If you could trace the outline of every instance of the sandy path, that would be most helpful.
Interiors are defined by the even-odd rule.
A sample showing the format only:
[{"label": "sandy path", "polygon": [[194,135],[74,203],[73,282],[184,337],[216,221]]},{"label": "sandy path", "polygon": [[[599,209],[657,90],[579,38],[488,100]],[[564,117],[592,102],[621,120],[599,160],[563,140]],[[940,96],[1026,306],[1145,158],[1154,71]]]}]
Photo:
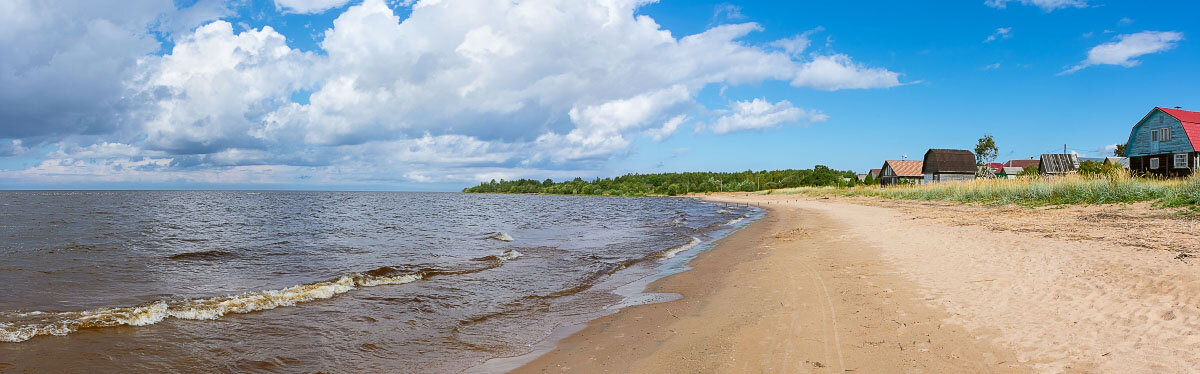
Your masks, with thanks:
[{"label": "sandy path", "polygon": [[776,203],[764,219],[722,240],[717,247],[692,261],[693,270],[668,277],[651,284],[648,291],[681,293],[685,298],[673,302],[634,307],[597,320],[581,331],[563,340],[556,349],[521,368],[516,372],[815,372],[1028,372],[1032,369],[1018,361],[1017,353],[1004,346],[979,338],[986,329],[978,326],[970,333],[961,325],[945,322],[955,320],[956,315],[925,299],[927,293],[890,259],[895,259],[860,235],[850,223],[844,222],[818,203],[802,207]]}]

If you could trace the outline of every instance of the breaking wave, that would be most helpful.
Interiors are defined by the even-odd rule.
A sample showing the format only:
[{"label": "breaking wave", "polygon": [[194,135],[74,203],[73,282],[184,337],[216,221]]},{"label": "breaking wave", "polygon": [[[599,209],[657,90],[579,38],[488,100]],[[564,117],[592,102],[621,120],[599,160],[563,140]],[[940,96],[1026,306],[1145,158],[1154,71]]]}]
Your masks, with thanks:
[{"label": "breaking wave", "polygon": [[671,248],[660,253],[662,258],[672,258],[680,253],[694,248],[702,242],[699,238],[691,237],[691,241],[689,243],[679,246]]},{"label": "breaking wave", "polygon": [[190,320],[213,320],[229,314],[242,314],[279,308],[317,300],[326,299],[361,288],[405,284],[433,276],[469,274],[502,266],[503,262],[513,260],[521,256],[517,250],[509,250],[499,255],[480,258],[487,264],[460,269],[424,269],[409,271],[387,266],[360,273],[354,273],[326,281],[298,285],[281,289],[250,292],[228,296],[177,301],[160,300],[139,306],[104,308],[66,312],[0,312],[0,342],[21,342],[40,335],[65,335],[81,329],[120,326],[143,326],[157,323],[167,318],[174,318]]},{"label": "breaking wave", "polygon": [[495,232],[493,233],[488,233],[486,239],[493,239],[506,242],[510,242],[515,239],[506,233],[502,232]]}]

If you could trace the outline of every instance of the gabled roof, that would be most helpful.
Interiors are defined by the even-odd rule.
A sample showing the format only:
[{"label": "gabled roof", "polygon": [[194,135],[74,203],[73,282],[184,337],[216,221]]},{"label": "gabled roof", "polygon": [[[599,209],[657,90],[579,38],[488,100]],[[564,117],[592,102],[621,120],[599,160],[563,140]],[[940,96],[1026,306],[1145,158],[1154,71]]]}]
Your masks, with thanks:
[{"label": "gabled roof", "polygon": [[883,165],[889,165],[897,177],[923,177],[922,170],[923,161],[897,160],[887,160]]},{"label": "gabled roof", "polygon": [[974,174],[977,170],[974,154],[969,151],[964,150],[944,149],[929,149],[924,157],[924,163],[922,173],[926,174],[939,173],[963,173]]},{"label": "gabled roof", "polygon": [[1003,165],[1006,167],[1018,167],[1023,168],[1031,165],[1036,166],[1040,164],[1040,160],[1036,159],[1017,159],[1008,161]]},{"label": "gabled roof", "polygon": [[1129,159],[1126,157],[1106,157],[1104,163],[1105,164],[1116,164],[1121,166],[1124,168],[1129,168]]},{"label": "gabled roof", "polygon": [[1040,174],[1061,174],[1074,173],[1078,171],[1080,164],[1078,156],[1074,154],[1042,154],[1039,169]]},{"label": "gabled roof", "polygon": [[1015,175],[1019,174],[1023,172],[1023,168],[1019,167],[1004,167],[1000,169],[1002,169],[1002,173],[1006,175]]},{"label": "gabled roof", "polygon": [[1158,107],[1156,108],[1180,121],[1194,150],[1200,150],[1200,112],[1188,111],[1177,109],[1173,109]]},{"label": "gabled roof", "polygon": [[869,174],[875,177],[878,177],[880,174],[882,169],[871,169],[869,172]]}]

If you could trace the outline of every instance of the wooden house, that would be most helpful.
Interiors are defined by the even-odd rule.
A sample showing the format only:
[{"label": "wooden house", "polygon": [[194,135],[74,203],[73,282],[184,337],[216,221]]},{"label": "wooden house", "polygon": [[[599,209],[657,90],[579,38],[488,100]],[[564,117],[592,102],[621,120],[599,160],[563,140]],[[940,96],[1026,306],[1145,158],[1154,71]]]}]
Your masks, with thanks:
[{"label": "wooden house", "polygon": [[922,183],[922,161],[894,160],[889,160],[884,162],[879,174],[880,184],[885,186],[899,184],[918,184]]},{"label": "wooden house", "polygon": [[996,174],[997,178],[1010,179],[1014,179],[1022,173],[1024,169],[1020,167],[1002,167]]},{"label": "wooden house", "polygon": [[870,174],[873,178],[877,179],[880,177],[881,169],[871,169],[868,174]]},{"label": "wooden house", "polygon": [[1080,165],[1080,161],[1077,155],[1073,154],[1042,154],[1039,161],[1039,174],[1048,175],[1055,175],[1072,174],[1078,172]]},{"label": "wooden house", "polygon": [[1172,176],[1182,176],[1191,174],[1200,162],[1200,112],[1155,107],[1134,125],[1127,141],[1125,154],[1129,159],[1129,167],[1133,173],[1141,175]]},{"label": "wooden house", "polygon": [[922,171],[924,183],[928,183],[969,180],[973,180],[978,170],[973,152],[964,150],[942,149],[929,149],[924,156]]},{"label": "wooden house", "polygon": [[1125,157],[1106,157],[1103,162],[1103,165],[1108,165],[1112,164],[1121,166],[1124,169],[1129,169],[1129,158]]},{"label": "wooden house", "polygon": [[1031,158],[1029,159],[1017,159],[1011,160],[1003,164],[1004,167],[1015,167],[1023,169],[1029,166],[1039,167],[1040,163],[1040,159]]}]

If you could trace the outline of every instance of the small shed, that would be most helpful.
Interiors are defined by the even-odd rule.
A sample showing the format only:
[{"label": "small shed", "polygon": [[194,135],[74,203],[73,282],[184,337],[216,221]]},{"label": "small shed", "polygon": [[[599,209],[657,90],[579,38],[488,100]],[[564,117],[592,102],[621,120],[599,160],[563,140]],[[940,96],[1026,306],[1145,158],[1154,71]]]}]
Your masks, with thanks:
[{"label": "small shed", "polygon": [[918,184],[922,183],[922,161],[896,160],[889,160],[884,162],[879,174],[880,184],[885,186],[899,184]]},{"label": "small shed", "polygon": [[1077,155],[1073,154],[1041,154],[1039,162],[1039,174],[1050,175],[1072,174],[1078,172],[1080,165],[1080,161]]},{"label": "small shed", "polygon": [[1118,165],[1125,169],[1129,169],[1129,157],[1106,157],[1103,162],[1104,165]]},{"label": "small shed", "polygon": [[1003,167],[996,174],[998,178],[1014,179],[1024,171],[1024,169],[1020,167]]},{"label": "small shed", "polygon": [[974,154],[966,150],[942,149],[929,149],[924,157],[922,172],[925,183],[970,180],[974,179],[978,169],[975,160]]}]

